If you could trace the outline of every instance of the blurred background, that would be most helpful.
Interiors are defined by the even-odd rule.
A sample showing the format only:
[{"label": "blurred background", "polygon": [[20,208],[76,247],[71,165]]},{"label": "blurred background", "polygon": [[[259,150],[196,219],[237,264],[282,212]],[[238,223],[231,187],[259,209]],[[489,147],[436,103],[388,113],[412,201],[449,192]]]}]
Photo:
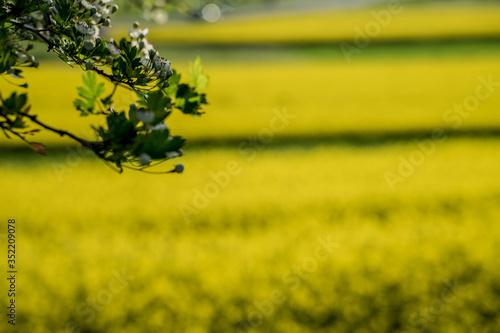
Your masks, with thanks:
[{"label": "blurred background", "polygon": [[[148,40],[183,73],[199,55],[210,78],[207,113],[197,119],[174,113],[167,122],[174,133],[188,139],[181,162],[187,167],[182,175],[149,175],[127,170],[119,175],[72,142],[50,133],[37,133],[33,140],[46,144],[48,156],[37,155],[21,142],[0,137],[1,219],[16,218],[18,255],[18,320],[14,331],[3,319],[0,330],[22,332],[215,332],[497,332],[500,325],[500,272],[498,268],[500,229],[500,1],[347,1],[225,0],[182,2],[181,10],[166,15],[154,8],[164,3],[151,1],[148,13],[139,19],[142,27],[149,27]],[[81,119],[72,106],[83,74],[41,50],[39,69],[25,70],[33,112],[47,123],[90,138],[96,118]],[[139,14],[130,2],[122,1],[110,35],[123,37]],[[5,96],[15,88],[1,80],[0,89]],[[0,235],[0,244],[6,245],[6,228]]]}]

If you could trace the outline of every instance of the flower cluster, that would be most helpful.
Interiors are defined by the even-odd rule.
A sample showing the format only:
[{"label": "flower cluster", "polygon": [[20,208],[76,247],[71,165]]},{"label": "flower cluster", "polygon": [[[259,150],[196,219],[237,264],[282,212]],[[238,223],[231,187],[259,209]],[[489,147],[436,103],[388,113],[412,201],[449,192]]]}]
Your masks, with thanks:
[{"label": "flower cluster", "polygon": [[142,57],[141,62],[146,72],[153,72],[156,77],[161,80],[166,80],[174,74],[171,70],[171,61],[159,56],[157,51],[154,48],[152,44],[148,41],[146,37],[149,31],[148,29],[140,29],[140,24],[136,21],[129,30],[129,35],[132,40],[131,46],[138,48]]},{"label": "flower cluster", "polygon": [[116,12],[118,9],[117,5],[112,4],[112,0],[99,0],[92,2],[85,0],[76,0],[74,4],[76,6],[80,5],[83,11],[90,12],[91,17],[89,22],[83,21],[76,21],[75,26],[77,31],[84,36],[84,43],[83,45],[85,49],[90,50],[94,49],[102,40],[99,33],[99,25],[109,27],[111,24],[110,15]]},{"label": "flower cluster", "polygon": [[162,57],[156,56],[154,59],[154,64],[156,72],[157,70],[156,74],[158,77],[165,78],[172,75],[171,73],[172,73],[170,69],[171,65],[171,63],[169,60],[165,59]]},{"label": "flower cluster", "polygon": [[[101,20],[99,19],[109,20],[109,16],[114,13],[118,10],[118,5],[112,3],[112,0],[99,0],[91,2],[84,0],[76,0],[75,5],[79,3],[85,10],[90,11],[91,16],[95,23]],[[109,24],[105,23],[104,25],[106,26]]]},{"label": "flower cluster", "polygon": [[84,35],[92,35],[96,34],[97,29],[91,24],[86,22],[78,21],[75,24],[77,31]]}]

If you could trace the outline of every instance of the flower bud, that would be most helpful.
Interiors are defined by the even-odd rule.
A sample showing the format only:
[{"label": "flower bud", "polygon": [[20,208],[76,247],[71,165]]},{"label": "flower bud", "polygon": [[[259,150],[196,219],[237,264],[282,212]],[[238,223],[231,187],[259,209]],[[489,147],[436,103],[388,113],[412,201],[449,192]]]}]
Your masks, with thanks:
[{"label": "flower bud", "polygon": [[86,70],[90,70],[94,69],[94,64],[92,62],[88,61],[85,64],[85,66]]},{"label": "flower bud", "polygon": [[111,56],[107,56],[106,61],[108,64],[113,64],[113,58]]},{"label": "flower bud", "polygon": [[111,20],[107,18],[107,19],[104,20],[103,26],[108,27],[111,25]]},{"label": "flower bud", "polygon": [[139,161],[141,165],[149,165],[151,162],[151,156],[146,153],[141,153],[139,156]]},{"label": "flower bud", "polygon": [[84,48],[88,50],[92,50],[95,46],[95,43],[93,41],[89,40],[88,40],[84,42]]},{"label": "flower bud", "polygon": [[96,45],[100,45],[102,42],[102,38],[100,37],[98,37],[95,39]]},{"label": "flower bud", "polygon": [[140,25],[138,21],[135,21],[133,24],[133,28],[137,29],[137,27],[138,29]]},{"label": "flower bud", "polygon": [[111,11],[113,13],[117,12],[119,8],[119,6],[115,4],[115,5],[112,6]]},{"label": "flower bud", "polygon": [[144,41],[141,41],[139,44],[140,49],[143,49],[145,46],[146,45]]},{"label": "flower bud", "polygon": [[184,165],[182,164],[177,164],[175,167],[174,172],[179,173],[179,174],[183,172],[184,170]]},{"label": "flower bud", "polygon": [[138,111],[137,114],[137,118],[144,123],[147,124],[151,123],[154,119],[155,118],[155,114],[153,111],[147,110],[145,111]]},{"label": "flower bud", "polygon": [[130,106],[130,110],[132,111],[136,111],[138,108],[137,104],[133,103],[131,103]]}]

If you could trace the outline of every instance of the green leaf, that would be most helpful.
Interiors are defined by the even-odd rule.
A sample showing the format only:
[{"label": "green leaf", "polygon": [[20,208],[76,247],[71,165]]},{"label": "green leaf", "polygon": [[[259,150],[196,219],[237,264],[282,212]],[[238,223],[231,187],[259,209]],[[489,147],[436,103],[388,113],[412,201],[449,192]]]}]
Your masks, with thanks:
[{"label": "green leaf", "polygon": [[85,87],[78,87],[77,89],[78,95],[83,98],[74,100],[74,105],[77,110],[81,111],[81,115],[84,116],[93,113],[96,106],[96,103],[100,96],[105,92],[105,88],[104,83],[97,83],[97,75],[93,72],[89,71],[82,75],[82,81]]},{"label": "green leaf", "polygon": [[135,127],[131,121],[126,118],[125,113],[122,112],[118,114],[112,114],[107,117],[107,121],[108,129],[105,139],[109,139],[118,145],[124,146],[132,142],[135,136],[136,136]]},{"label": "green leaf", "polygon": [[209,77],[203,73],[202,65],[200,57],[197,57],[194,63],[190,63],[188,72],[189,78],[189,85],[193,87],[196,91],[200,91],[206,89],[208,85],[209,79]]},{"label": "green leaf", "polygon": [[134,110],[130,109],[129,112],[129,118],[130,120],[133,124],[135,126],[140,122],[139,118],[137,116],[137,110]]},{"label": "green leaf", "polygon": [[159,90],[151,93],[148,95],[147,104],[148,109],[154,112],[155,117],[151,125],[155,125],[163,121],[170,113],[166,111],[166,107],[170,102],[170,98],[165,95],[163,91]]},{"label": "green leaf", "polygon": [[179,84],[178,89],[175,101],[175,107],[180,110],[185,114],[189,114],[197,116],[203,114],[199,111],[203,104],[207,104],[205,94],[198,94],[194,89],[194,88],[185,84]]},{"label": "green leaf", "polygon": [[184,144],[185,140],[178,136],[172,137],[167,129],[163,131],[154,131],[150,133],[139,136],[134,147],[133,152],[137,156],[142,153],[146,153],[154,159],[162,159],[166,157],[166,153],[170,151],[175,151],[181,148]]},{"label": "green leaf", "polygon": [[157,91],[149,94],[147,100],[147,106],[149,110],[154,111],[163,110],[167,105],[169,101],[167,96],[164,95],[162,91]]},{"label": "green leaf", "polygon": [[0,99],[2,100],[3,105],[2,109],[4,114],[16,114],[20,113],[25,106],[27,102],[27,94],[24,93],[19,95],[15,92],[11,94],[11,96],[4,100],[0,95]]},{"label": "green leaf", "polygon": [[25,122],[22,120],[22,116],[18,115],[15,120],[15,121],[10,124],[11,128],[25,128],[26,126]]}]

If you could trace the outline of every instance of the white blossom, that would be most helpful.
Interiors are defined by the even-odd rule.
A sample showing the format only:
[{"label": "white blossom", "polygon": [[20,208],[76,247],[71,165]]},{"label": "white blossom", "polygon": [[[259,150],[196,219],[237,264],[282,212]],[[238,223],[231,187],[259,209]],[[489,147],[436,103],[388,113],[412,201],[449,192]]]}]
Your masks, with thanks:
[{"label": "white blossom", "polygon": [[[149,63],[149,58],[150,52],[151,50],[155,51],[153,45],[145,38],[143,39],[139,41],[135,40],[132,40],[131,45],[132,47],[136,47],[141,50],[139,51],[142,53],[142,57],[148,61]],[[143,64],[144,66],[148,66],[149,65],[144,65],[144,62]]]},{"label": "white blossom", "polygon": [[75,24],[77,30],[81,33],[85,35],[94,35],[96,32],[96,30],[92,25],[85,22],[79,21],[78,20]]},{"label": "white blossom", "polygon": [[161,62],[161,71],[167,72],[166,71],[170,70],[171,62],[167,60]]},{"label": "white blossom", "polygon": [[158,8],[157,8],[153,10],[146,10],[143,12],[143,16],[147,21],[152,20],[159,24],[163,24],[167,22],[168,20],[168,14],[165,10]]},{"label": "white blossom", "polygon": [[152,63],[148,58],[144,58],[141,60],[141,64],[148,70],[154,69],[153,68]]},{"label": "white blossom", "polygon": [[146,37],[149,32],[149,29],[147,28],[143,29],[139,29],[133,27],[129,29],[129,36],[132,38],[138,39],[142,39]]},{"label": "white blossom", "polygon": [[114,43],[108,42],[110,43],[106,42],[105,47],[106,45],[106,47],[114,57],[115,57],[121,54],[121,51]]},{"label": "white blossom", "polygon": [[162,122],[158,124],[153,126],[149,125],[145,126],[150,130],[154,131],[158,131],[165,130],[167,128],[167,124],[163,122]]},{"label": "white blossom", "polygon": [[89,10],[93,10],[92,9],[96,11],[97,10],[95,6],[89,3],[88,1],[84,0],[80,0],[80,2],[82,5],[84,7]]},{"label": "white blossom", "polygon": [[178,151],[169,151],[171,152],[167,152],[166,155],[167,159],[171,159],[176,158],[182,156],[182,153]]},{"label": "white blossom", "polygon": [[158,56],[157,55],[154,59],[154,65],[157,72],[155,73],[158,77],[162,77],[162,78],[166,77],[169,71],[171,66],[171,62],[170,61]]}]

